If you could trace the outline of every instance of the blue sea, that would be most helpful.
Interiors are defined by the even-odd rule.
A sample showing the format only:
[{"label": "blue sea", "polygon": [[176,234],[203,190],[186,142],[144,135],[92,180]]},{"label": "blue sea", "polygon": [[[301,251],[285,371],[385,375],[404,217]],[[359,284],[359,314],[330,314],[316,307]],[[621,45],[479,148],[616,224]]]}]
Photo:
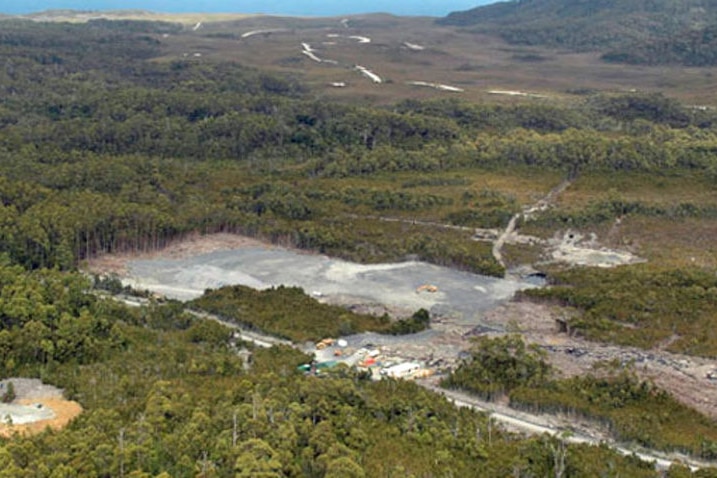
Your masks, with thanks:
[{"label": "blue sea", "polygon": [[496,0],[313,0],[208,0],[204,1],[172,0],[1,0],[0,5],[0,13],[13,14],[23,14],[53,9],[100,10],[138,9],[162,12],[214,12],[279,14],[284,15],[329,16],[348,14],[356,14],[374,12],[384,12],[399,15],[411,15],[444,16],[452,11],[466,10],[482,4],[492,3]]}]

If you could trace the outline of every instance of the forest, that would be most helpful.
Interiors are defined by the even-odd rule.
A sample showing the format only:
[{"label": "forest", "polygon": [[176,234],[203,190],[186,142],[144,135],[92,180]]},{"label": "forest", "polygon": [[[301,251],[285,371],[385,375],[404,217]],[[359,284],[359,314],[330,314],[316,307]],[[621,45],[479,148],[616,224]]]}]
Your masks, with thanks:
[{"label": "forest", "polygon": [[308,296],[301,288],[281,286],[264,291],[258,291],[245,286],[228,286],[215,290],[207,290],[202,297],[189,302],[189,306],[208,312],[231,322],[287,339],[299,344],[308,341],[318,341],[324,338],[343,336],[369,331],[392,335],[402,335],[419,332],[430,327],[429,313],[424,309],[419,309],[410,317],[393,321],[387,314],[379,317],[354,312],[343,307],[319,303],[316,299]]},{"label": "forest", "polygon": [[[489,104],[439,100],[402,102],[388,106],[323,101],[297,79],[259,71],[229,62],[163,58],[162,34],[176,32],[176,26],[159,22],[46,24],[3,19],[0,30],[0,377],[36,377],[63,388],[85,411],[64,430],[0,438],[0,477],[303,476],[313,477],[510,476],[660,476],[651,464],[615,453],[606,446],[568,445],[546,435],[528,438],[502,431],[487,415],[455,407],[437,395],[404,381],[368,382],[351,370],[341,368],[330,378],[304,377],[295,368],[310,359],[290,348],[256,349],[233,338],[230,329],[187,315],[182,304],[172,303],[130,308],[104,296],[81,271],[86,260],[100,253],[150,251],[193,233],[231,232],[363,262],[415,259],[496,276],[506,271],[493,257],[490,244],[472,239],[472,228],[503,228],[514,214],[566,178],[602,178],[612,174],[637,173],[671,182],[688,177],[717,178],[715,111],[690,109],[661,94],[582,95],[569,105],[541,103]],[[666,329],[676,326],[686,339],[673,345],[696,355],[713,355],[713,340],[688,341],[706,332],[715,277],[669,263],[651,282],[643,279],[653,271],[623,268],[613,272],[547,271],[556,288],[537,292],[530,300],[563,301],[584,313],[571,327],[592,340],[646,340],[643,335],[605,332],[627,320],[639,327],[656,320]],[[451,385],[489,394],[509,393],[516,406],[532,409],[558,408],[609,422],[622,437],[652,446],[713,458],[716,437],[708,430],[688,443],[673,441],[685,429],[650,417],[631,430],[624,419],[653,406],[703,427],[705,418],[679,408],[671,398],[631,378],[590,377],[554,382],[541,359],[523,346],[516,364],[522,370],[507,380],[490,370],[458,369]],[[194,306],[300,341],[368,329],[402,334],[427,325],[421,311],[404,324],[323,308],[292,288],[260,292],[229,287],[209,293]],[[574,222],[582,227],[598,225],[617,215],[710,219],[717,208],[709,199],[693,198],[683,206],[661,209],[650,200],[601,203],[608,216],[593,213],[594,204],[558,209],[529,226],[537,231]],[[568,390],[581,389],[586,397],[614,397],[615,386],[635,396],[630,409],[610,408],[602,398],[570,403]],[[581,292],[598,281],[639,285],[626,302],[606,288],[589,302]],[[677,284],[675,300],[644,304],[643,299]],[[711,469],[695,472],[674,464],[666,476],[716,476]],[[686,297],[699,306],[686,324],[678,302]],[[289,310],[316,328],[302,328],[286,319]],[[654,439],[660,426],[673,431],[662,443]],[[476,376],[490,384],[467,385]],[[239,350],[250,352],[251,360],[241,360]],[[344,322],[328,320],[339,312]]]},{"label": "forest", "polygon": [[606,0],[583,2],[564,0],[517,0],[496,3],[461,12],[454,12],[438,20],[439,24],[465,27],[477,32],[497,35],[512,44],[566,48],[579,52],[596,51],[603,53],[602,58],[610,62],[655,65],[713,66],[717,61],[714,51],[715,43],[714,26],[715,16],[714,3],[708,0],[692,0],[677,2],[666,0]]},{"label": "forest", "polygon": [[[274,477],[467,476],[546,475],[552,472],[555,452],[562,449],[566,476],[592,476],[596,470],[615,471],[637,477],[657,477],[650,465],[633,458],[619,456],[606,448],[582,446],[561,448],[557,439],[546,437],[525,438],[503,432],[483,414],[451,405],[448,401],[409,382],[389,380],[370,382],[348,369],[340,369],[329,378],[306,377],[295,368],[309,358],[289,347],[258,348],[233,340],[231,331],[218,323],[194,318],[175,302],[134,309],[93,292],[85,276],[56,271],[29,271],[7,264],[2,267],[2,322],[0,330],[0,374],[5,377],[32,376],[63,387],[69,398],[80,401],[85,410],[67,429],[30,436],[18,435],[0,439],[0,477],[198,477]],[[250,359],[244,362],[237,354],[239,348],[250,351]]]},{"label": "forest", "polygon": [[[418,216],[426,212],[443,222],[480,227],[501,227],[519,207],[508,197],[495,199],[496,191],[475,192],[456,183],[451,197],[419,191],[389,191],[363,180],[389,174],[412,174],[407,184],[428,174],[518,168],[546,168],[559,174],[609,170],[638,171],[693,170],[715,175],[712,153],[717,139],[712,129],[715,112],[688,109],[658,94],[637,94],[620,97],[591,97],[571,108],[537,104],[498,105],[465,104],[455,101],[403,102],[390,109],[317,101],[294,79],[273,76],[229,63],[207,64],[190,60],[146,62],[146,56],[161,54],[161,45],[142,34],[119,39],[117,29],[102,30],[100,26],[43,26],[44,42],[24,31],[36,25],[9,22],[0,49],[8,67],[0,72],[0,87],[5,92],[0,107],[3,210],[0,231],[2,250],[23,266],[71,268],[77,261],[97,253],[155,248],[192,231],[232,231],[363,261],[396,260],[411,254],[431,262],[494,275],[504,273],[485,247],[466,237],[408,228],[395,235],[395,225],[369,219],[373,215]],[[96,50],[75,50],[55,37],[66,34],[100,45]],[[140,43],[118,55],[101,49],[131,41]],[[160,27],[149,23],[148,33]]]}]

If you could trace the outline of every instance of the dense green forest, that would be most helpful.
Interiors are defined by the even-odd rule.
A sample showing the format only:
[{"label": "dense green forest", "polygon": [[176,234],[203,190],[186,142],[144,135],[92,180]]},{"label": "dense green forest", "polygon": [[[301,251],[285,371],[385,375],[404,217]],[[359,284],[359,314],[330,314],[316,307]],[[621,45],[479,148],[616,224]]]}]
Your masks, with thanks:
[{"label": "dense green forest", "polygon": [[[324,101],[295,79],[264,73],[229,62],[165,58],[161,35],[178,31],[165,23],[99,21],[80,25],[3,21],[0,29],[0,375],[37,377],[63,388],[86,409],[66,430],[0,439],[0,477],[287,476],[334,477],[487,476],[660,476],[650,464],[614,453],[608,447],[564,446],[556,437],[525,438],[500,431],[487,416],[454,406],[413,384],[388,380],[370,384],[347,368],[326,379],[299,375],[295,367],[309,358],[289,348],[255,349],[239,342],[221,325],[191,317],[176,303],[131,309],[92,291],[88,279],[76,271],[82,261],[102,252],[153,250],[192,233],[233,232],[365,262],[417,259],[498,276],[505,272],[492,256],[490,244],[473,240],[473,227],[505,227],[511,216],[564,179],[629,171],[671,178],[694,174],[715,177],[715,112],[687,108],[661,95],[588,95],[570,104],[468,104],[457,101],[410,101],[383,107]],[[326,320],[337,311],[320,307],[293,289],[258,292],[232,287],[206,295],[200,307],[293,338],[315,338],[371,328],[400,334],[426,322],[422,315],[395,328],[381,319],[345,314],[345,323]],[[526,350],[530,372],[510,378],[514,393],[545,381],[549,371]],[[702,301],[714,287],[696,272],[667,270],[664,274],[686,274],[695,301]],[[654,403],[694,419],[652,388],[636,402],[637,409]],[[622,424],[598,404],[566,404],[574,412]],[[287,320],[287,311],[316,316],[315,330],[301,330]],[[515,394],[525,408],[551,408],[556,398]],[[650,441],[621,431],[623,437],[659,447],[695,451],[694,444]],[[714,207],[700,201],[683,209],[694,218],[713,217]],[[559,210],[533,227],[563,224],[579,214]],[[587,378],[570,385],[590,393],[613,386]],[[588,314],[575,327],[592,337],[592,304],[578,303]],[[635,322],[674,315],[672,301]],[[603,313],[616,305],[607,290],[596,299]],[[697,313],[695,329],[679,329],[687,335],[705,333]],[[578,295],[586,278],[568,276]],[[496,391],[503,386],[502,377],[485,375]],[[703,450],[714,450],[714,439],[705,432]],[[555,384],[554,394],[565,399],[567,385]],[[587,215],[583,225],[599,224],[605,218]],[[675,465],[668,477],[691,475]],[[709,354],[709,340],[691,352]],[[245,363],[236,353],[242,348],[252,353]],[[629,381],[627,391],[644,387]],[[272,315],[285,314],[271,326]]]},{"label": "dense green forest", "polygon": [[467,27],[478,32],[498,35],[510,43],[525,45],[539,45],[582,51],[601,51],[605,60],[639,64],[680,64],[690,66],[711,66],[717,63],[715,51],[715,22],[717,18],[716,4],[709,0],[674,1],[670,0],[602,0],[584,1],[562,0],[514,0],[500,2],[462,12],[454,12],[437,22],[441,24]]},{"label": "dense green forest", "polygon": [[339,306],[323,304],[305,294],[301,288],[281,286],[264,291],[259,291],[243,286],[228,286],[220,289],[205,291],[203,296],[190,302],[189,306],[214,314],[226,320],[291,340],[297,343],[320,340],[324,338],[349,335],[367,331],[396,335],[415,333],[430,327],[430,316],[425,309],[418,310],[411,317],[394,321],[386,314],[380,317],[356,313]]},{"label": "dense green forest", "polygon": [[[455,406],[409,382],[389,380],[369,382],[347,369],[339,369],[329,378],[306,377],[295,369],[309,358],[290,348],[255,349],[233,340],[231,331],[216,322],[196,319],[184,312],[181,303],[132,308],[92,293],[85,277],[54,271],[26,272],[17,266],[5,265],[2,269],[2,318],[0,325],[0,376],[35,376],[64,387],[69,398],[80,401],[86,410],[67,429],[26,437],[0,438],[0,477],[190,477],[348,477],[471,476],[504,477],[512,474],[545,476],[552,473],[556,450],[561,450],[566,474],[588,477],[601,470],[637,477],[657,477],[649,464],[610,452],[607,448],[581,446],[562,448],[556,439],[545,437],[526,439],[508,434],[491,425],[485,415]],[[248,348],[251,358],[245,362],[236,353],[238,348]]]}]

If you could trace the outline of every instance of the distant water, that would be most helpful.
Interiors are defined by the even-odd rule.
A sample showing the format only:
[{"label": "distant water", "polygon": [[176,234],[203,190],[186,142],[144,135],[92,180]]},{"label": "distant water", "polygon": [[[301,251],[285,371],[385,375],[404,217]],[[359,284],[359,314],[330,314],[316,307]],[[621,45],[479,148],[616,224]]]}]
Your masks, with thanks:
[{"label": "distant water", "polygon": [[241,13],[258,13],[313,16],[329,16],[375,12],[383,12],[402,15],[446,16],[450,11],[466,10],[482,4],[494,3],[494,0],[321,0],[210,0],[203,1],[172,0],[2,0],[0,4],[0,12],[10,14],[23,14],[52,9],[98,10],[138,9],[162,12],[218,12]]}]

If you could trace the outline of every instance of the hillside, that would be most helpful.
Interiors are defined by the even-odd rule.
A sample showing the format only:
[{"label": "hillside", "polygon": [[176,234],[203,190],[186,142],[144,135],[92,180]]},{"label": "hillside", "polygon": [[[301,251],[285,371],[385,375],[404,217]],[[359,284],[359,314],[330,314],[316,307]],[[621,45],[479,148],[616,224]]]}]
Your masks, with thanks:
[{"label": "hillside", "polygon": [[691,66],[714,65],[717,61],[715,45],[715,32],[717,21],[717,2],[710,0],[630,0],[626,1],[608,0],[587,1],[557,0],[524,0],[498,3],[461,12],[455,12],[438,21],[439,24],[467,27],[477,32],[496,34],[510,43],[524,45],[538,45],[580,51],[599,51],[605,60],[640,64],[681,64]]}]

